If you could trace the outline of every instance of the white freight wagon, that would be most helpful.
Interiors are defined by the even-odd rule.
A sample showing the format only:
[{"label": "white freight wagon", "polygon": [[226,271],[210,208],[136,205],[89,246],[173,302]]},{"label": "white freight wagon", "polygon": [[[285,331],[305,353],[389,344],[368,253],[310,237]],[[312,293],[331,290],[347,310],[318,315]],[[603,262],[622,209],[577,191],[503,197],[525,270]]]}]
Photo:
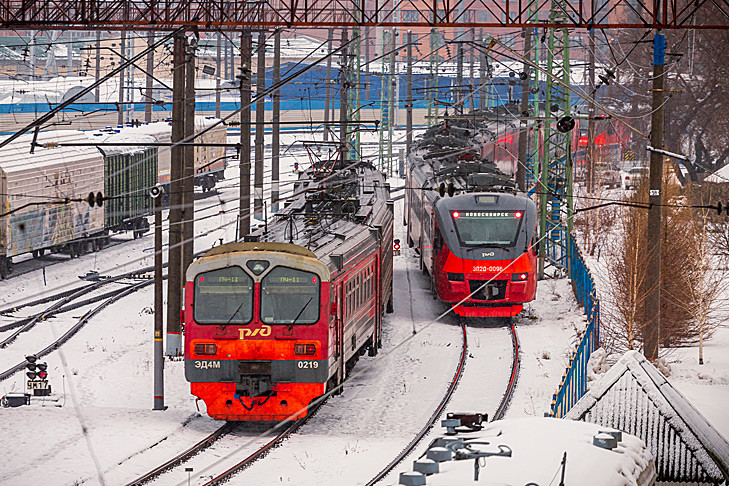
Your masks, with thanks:
[{"label": "white freight wagon", "polygon": [[[73,256],[83,251],[92,238],[104,231],[104,210],[96,204],[93,208],[86,201],[69,201],[73,199],[87,198],[90,193],[104,192],[104,159],[98,148],[91,146],[65,147],[36,146],[34,152],[30,154],[32,134],[22,136],[0,149],[0,204],[3,212],[0,221],[0,273],[3,277],[9,272],[13,256],[32,252],[34,256],[41,255],[46,251],[66,251]],[[79,131],[64,130],[38,133],[37,144],[68,143],[89,143],[87,135]]]}]

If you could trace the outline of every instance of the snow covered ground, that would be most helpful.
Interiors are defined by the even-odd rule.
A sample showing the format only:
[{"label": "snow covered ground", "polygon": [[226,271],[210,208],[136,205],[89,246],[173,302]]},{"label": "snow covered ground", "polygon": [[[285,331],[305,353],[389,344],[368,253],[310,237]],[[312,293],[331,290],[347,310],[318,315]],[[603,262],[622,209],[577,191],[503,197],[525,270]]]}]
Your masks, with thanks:
[{"label": "snow covered ground", "polygon": [[[0,464],[0,485],[50,484],[124,484],[185,449],[220,426],[197,408],[184,377],[182,360],[165,362],[165,411],[152,411],[153,290],[149,287],[117,302],[92,319],[68,344],[45,358],[57,400],[34,399],[30,406],[0,409],[0,441],[3,445]],[[384,347],[377,357],[362,356],[342,394],[329,399],[315,417],[280,447],[234,479],[232,484],[365,484],[413,437],[433,410],[441,393],[452,378],[461,347],[461,330],[452,316],[435,321],[445,308],[429,294],[427,279],[420,273],[414,252],[407,247],[395,260],[395,313],[386,317]],[[507,418],[544,416],[584,320],[566,280],[541,281],[536,299],[517,322],[522,354],[521,374]],[[0,282],[0,307],[80,285],[77,276],[94,267],[105,273],[119,273],[152,264],[151,235],[85,256],[46,267],[46,284],[40,270]],[[507,328],[483,326],[469,328],[469,355],[464,378],[447,410],[493,413],[507,379],[511,348]],[[674,365],[679,387],[725,436],[729,436],[729,424],[720,407],[728,401],[729,333],[721,329],[707,349],[707,364],[699,370],[688,365],[690,349],[683,365]],[[195,202],[200,219],[196,224],[196,251],[208,248],[220,240],[233,240],[237,210],[237,166],[231,166],[218,194]],[[0,350],[0,369],[5,369],[44,346],[59,330],[60,324],[49,318],[35,332]],[[259,426],[219,444],[219,456],[230,459],[267,435]],[[22,372],[0,383],[0,395],[24,389]],[[212,472],[193,458],[192,484],[201,484]],[[187,484],[188,475],[180,469],[155,484]],[[401,200],[396,203],[396,236],[405,242]],[[282,167],[292,167],[295,160],[304,165],[307,157],[293,152],[282,157]],[[411,457],[395,471],[411,470]],[[288,169],[283,180],[293,180],[294,174]],[[394,473],[385,483],[397,483]],[[79,309],[72,316],[80,316],[86,309]],[[393,178],[393,187],[404,182]]]}]

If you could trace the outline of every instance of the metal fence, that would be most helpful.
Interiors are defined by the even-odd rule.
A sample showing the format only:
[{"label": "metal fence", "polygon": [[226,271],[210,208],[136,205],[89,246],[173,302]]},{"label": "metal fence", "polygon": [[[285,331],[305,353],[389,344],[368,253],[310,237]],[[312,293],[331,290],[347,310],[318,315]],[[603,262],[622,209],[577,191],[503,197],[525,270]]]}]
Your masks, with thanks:
[{"label": "metal fence", "polygon": [[581,333],[580,342],[576,344],[557,390],[553,396],[551,406],[550,416],[562,418],[587,391],[587,364],[591,354],[599,345],[600,304],[596,291],[594,280],[578,246],[573,232],[569,238],[569,260],[570,276],[575,294],[578,302],[583,308],[587,318],[587,325]]}]

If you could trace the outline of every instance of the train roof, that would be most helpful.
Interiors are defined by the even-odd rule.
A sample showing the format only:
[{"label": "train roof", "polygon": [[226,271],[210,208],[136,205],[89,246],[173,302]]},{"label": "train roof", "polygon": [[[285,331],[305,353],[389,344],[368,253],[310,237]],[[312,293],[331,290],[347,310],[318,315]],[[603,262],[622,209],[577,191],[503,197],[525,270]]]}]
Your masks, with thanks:
[{"label": "train roof", "polygon": [[[90,141],[98,143],[137,143],[141,144],[150,143],[156,143],[157,139],[151,135],[140,133],[141,134],[123,132],[110,132],[102,130],[86,132]],[[102,146],[97,148],[105,155],[133,154],[147,151],[151,147],[141,145],[139,146]]]},{"label": "train roof", "polygon": [[[371,252],[373,248],[379,245],[387,224],[392,221],[392,213],[389,207],[390,189],[383,174],[368,164],[362,162],[355,170],[343,171],[332,179],[314,180],[310,171],[302,175],[294,190],[299,195],[291,199],[287,206],[276,214],[268,225],[268,231],[260,227],[249,236],[263,242],[289,242],[311,250],[318,260],[326,265],[333,276],[344,266]],[[341,188],[350,183],[349,191]]]},{"label": "train roof", "polygon": [[[172,126],[171,122],[163,121],[157,121],[159,122],[147,123],[137,126],[128,126],[119,129],[121,133],[133,135],[142,134],[150,135],[157,139],[158,142],[165,143],[171,141],[171,136]],[[221,120],[220,119],[208,116],[195,115],[195,131],[196,133],[205,129],[209,128]],[[219,124],[221,128],[225,129],[225,125]]]},{"label": "train roof", "polygon": [[272,251],[288,253],[295,255],[308,257],[316,259],[316,255],[309,249],[293,244],[277,242],[235,242],[221,245],[214,248],[205,253],[205,257],[230,253],[252,251]]},{"label": "train roof", "polygon": [[[62,166],[67,163],[73,163],[94,158],[101,159],[101,155],[96,147],[91,146],[55,147],[46,147],[36,146],[34,152],[30,153],[31,144],[33,139],[33,134],[29,133],[19,137],[0,149],[0,169],[6,173],[17,172],[55,166]],[[73,130],[53,130],[55,131],[39,132],[36,143],[89,143],[87,136],[84,132]],[[1,137],[0,141],[8,138]]]}]

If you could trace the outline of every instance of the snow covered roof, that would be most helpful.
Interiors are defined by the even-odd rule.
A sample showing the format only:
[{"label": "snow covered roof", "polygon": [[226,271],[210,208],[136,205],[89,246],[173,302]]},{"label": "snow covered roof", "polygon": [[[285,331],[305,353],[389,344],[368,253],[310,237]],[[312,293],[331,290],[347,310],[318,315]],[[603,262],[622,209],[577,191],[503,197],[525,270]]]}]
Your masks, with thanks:
[{"label": "snow covered roof", "polygon": [[664,481],[685,481],[718,482],[729,479],[729,444],[690,403],[684,396],[673,387],[659,371],[638,352],[630,351],[625,354],[580,400],[567,414],[566,419],[580,420],[618,429],[636,435],[645,441],[652,452],[658,472],[658,479]]},{"label": "snow covered roof", "polygon": [[[400,475],[400,484],[426,484],[430,486],[478,484],[498,485],[557,484],[563,472],[566,485],[586,484],[606,486],[654,484],[655,468],[644,442],[634,436],[593,424],[562,419],[529,417],[520,419],[501,420],[490,423],[482,431],[440,438],[433,442],[425,455],[427,461],[422,461],[433,468],[424,483],[422,475],[414,479],[423,466],[414,464],[415,471],[403,474],[412,478],[403,480]],[[596,444],[602,439],[611,442],[607,449]],[[437,461],[437,465],[428,464],[428,460]],[[476,469],[475,460],[480,463]]]},{"label": "snow covered roof", "polygon": [[719,169],[710,175],[705,178],[705,182],[722,183],[729,182],[729,165],[725,165],[725,166]]}]

